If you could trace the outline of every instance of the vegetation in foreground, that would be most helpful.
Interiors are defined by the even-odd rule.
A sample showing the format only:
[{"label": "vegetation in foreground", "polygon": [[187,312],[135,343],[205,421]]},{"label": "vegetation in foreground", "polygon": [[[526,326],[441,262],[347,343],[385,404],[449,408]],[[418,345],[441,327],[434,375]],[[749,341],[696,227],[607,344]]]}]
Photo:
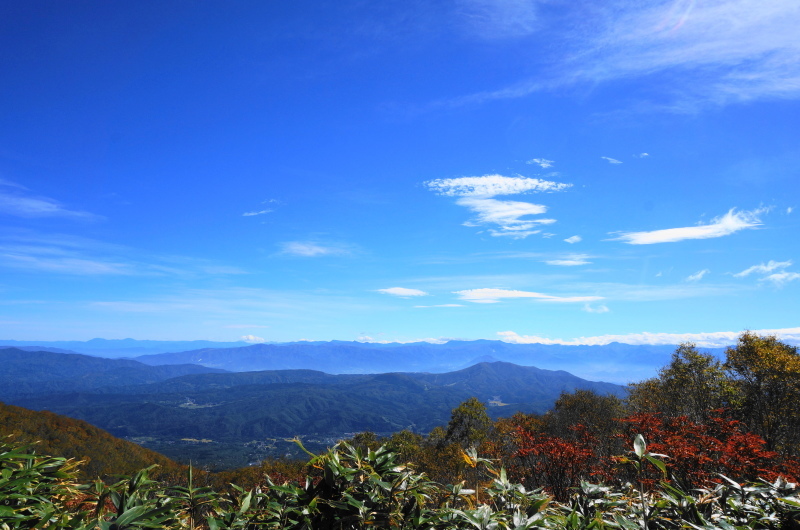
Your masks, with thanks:
[{"label": "vegetation in foreground", "polygon": [[[468,465],[480,472],[474,484],[441,485],[399,463],[396,454],[384,447],[371,451],[343,443],[309,462],[319,472],[302,483],[276,484],[267,478],[263,487],[246,490],[236,485],[226,492],[194,486],[190,472],[187,486],[169,486],[150,479],[148,468],[108,486],[100,481],[84,485],[75,480],[76,461],[30,454],[5,444],[0,447],[0,528],[82,529],[122,530],[127,529],[352,529],[375,528],[441,529],[618,528],[627,529],[800,528],[800,497],[797,486],[782,479],[743,485],[724,477],[715,486],[686,492],[675,480],[667,480],[668,470],[662,455],[649,453],[642,435],[638,435],[629,454],[619,461],[633,472],[634,482],[615,488],[582,482],[565,502],[557,502],[545,493],[510,482],[504,469],[499,470],[472,450],[461,454]],[[650,467],[662,475],[663,481],[649,489],[641,477]]]}]

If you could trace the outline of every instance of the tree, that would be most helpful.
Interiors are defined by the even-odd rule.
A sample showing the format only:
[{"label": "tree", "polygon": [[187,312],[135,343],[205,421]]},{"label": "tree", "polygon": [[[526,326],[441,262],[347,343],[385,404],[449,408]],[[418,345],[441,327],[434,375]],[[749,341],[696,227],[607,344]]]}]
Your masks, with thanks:
[{"label": "tree", "polygon": [[477,448],[489,437],[493,424],[488,414],[486,405],[473,396],[451,411],[451,417],[444,438],[445,443],[454,443],[459,445],[463,448],[473,447]]},{"label": "tree", "polygon": [[713,415],[712,411],[730,406],[735,398],[733,386],[727,377],[722,363],[712,355],[699,352],[693,343],[684,343],[679,346],[673,354],[670,364],[660,370],[658,377],[630,385],[627,403],[632,412],[641,413],[659,412],[671,417],[684,416],[695,422],[702,423],[706,421]]},{"label": "tree", "polygon": [[736,413],[751,431],[765,439],[767,450],[775,450],[790,454],[797,454],[800,449],[800,368],[800,357],[796,348],[778,341],[777,336],[761,336],[746,331],[739,337],[737,346],[726,349],[726,361],[724,366],[741,399]]},{"label": "tree", "polygon": [[548,434],[567,440],[575,442],[582,440],[588,435],[597,441],[595,452],[603,457],[608,457],[622,450],[619,444],[620,440],[615,435],[619,433],[620,429],[619,419],[626,414],[621,400],[615,396],[611,395],[602,396],[591,390],[584,390],[578,389],[571,393],[563,392],[555,404],[553,409],[545,415],[546,429]]}]

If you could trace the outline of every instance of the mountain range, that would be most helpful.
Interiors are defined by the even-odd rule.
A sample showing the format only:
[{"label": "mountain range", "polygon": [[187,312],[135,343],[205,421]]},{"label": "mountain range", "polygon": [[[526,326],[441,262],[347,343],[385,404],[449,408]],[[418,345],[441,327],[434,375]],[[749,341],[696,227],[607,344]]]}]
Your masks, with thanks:
[{"label": "mountain range", "polygon": [[[235,372],[187,363],[151,366],[135,360],[98,358],[79,354],[29,351],[8,347],[0,350],[0,400],[34,410],[47,410],[91,423],[119,437],[173,444],[182,440],[203,440],[239,446],[271,438],[285,438],[299,435],[334,438],[365,430],[386,433],[406,429],[423,433],[448,422],[452,408],[473,396],[487,403],[492,417],[507,416],[519,411],[542,413],[550,408],[561,393],[581,388],[604,394],[624,395],[624,387],[610,383],[588,381],[568,373],[497,361],[479,363],[464,369],[441,373],[419,372],[393,372],[370,374],[332,374],[306,369]],[[196,354],[178,355],[176,361]]]}]

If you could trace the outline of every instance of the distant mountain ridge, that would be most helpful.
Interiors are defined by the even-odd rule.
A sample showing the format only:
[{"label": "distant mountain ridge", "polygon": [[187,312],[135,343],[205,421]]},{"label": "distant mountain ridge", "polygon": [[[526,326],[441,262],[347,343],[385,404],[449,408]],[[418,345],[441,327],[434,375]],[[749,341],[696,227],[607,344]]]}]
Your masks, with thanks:
[{"label": "distant mountain ridge", "polygon": [[57,353],[49,351],[31,351],[14,348],[1,348],[0,354],[0,399],[6,400],[16,396],[67,391],[89,391],[122,385],[152,383],[188,374],[215,373],[224,372],[224,370],[189,364],[153,366],[146,365],[135,360],[109,359],[73,353]]},{"label": "distant mountain ridge", "polygon": [[256,344],[232,348],[209,348],[136,357],[137,360],[149,365],[192,363],[236,372],[243,371],[314,369],[329,373],[441,372],[458,370],[482,361],[500,361],[552,370],[566,369],[587,379],[616,381],[625,383],[653,376],[657,368],[666,364],[675,350],[675,346],[638,346],[616,343],[600,346],[577,346],[530,344],[515,344],[498,341],[479,340],[475,341],[451,341],[440,345],[423,342],[403,344],[383,344],[333,341],[274,344]]},{"label": "distant mountain ridge", "polygon": [[[652,377],[658,368],[667,364],[677,345],[635,345],[620,343],[599,345],[519,344],[495,340],[451,341],[444,343],[369,343],[349,341],[269,343],[249,344],[244,342],[116,340],[95,339],[88,341],[60,341],[44,342],[0,340],[0,348],[17,346],[30,350],[68,351],[110,358],[132,358],[149,365],[182,364],[195,364],[232,371],[253,371],[287,369],[312,369],[332,373],[378,373],[399,371],[428,372],[445,372],[457,370],[481,362],[501,361],[553,370],[565,369],[586,379],[626,383]],[[701,348],[721,357],[724,348]]]},{"label": "distant mountain ridge", "polygon": [[108,339],[96,338],[88,341],[34,341],[0,340],[0,347],[15,347],[24,349],[35,346],[36,351],[43,351],[66,350],[75,353],[113,358],[129,358],[143,355],[183,351],[204,348],[233,348],[249,344],[241,341],[233,342],[218,342],[201,340],[191,341],[168,341],[125,339]]}]

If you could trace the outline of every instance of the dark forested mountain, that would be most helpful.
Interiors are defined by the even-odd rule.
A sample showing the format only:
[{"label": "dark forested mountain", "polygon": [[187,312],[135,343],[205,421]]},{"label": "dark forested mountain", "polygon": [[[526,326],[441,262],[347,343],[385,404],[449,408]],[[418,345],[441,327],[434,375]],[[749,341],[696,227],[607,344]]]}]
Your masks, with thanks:
[{"label": "dark forested mountain", "polygon": [[40,412],[0,403],[0,438],[9,437],[14,444],[33,444],[32,448],[36,453],[88,460],[81,468],[81,476],[87,480],[114,474],[130,474],[153,464],[159,464],[159,470],[155,473],[170,473],[180,469],[179,465],[162,455],[133,443],[115,438],[108,433],[84,421],[74,419],[44,411]]},{"label": "dark forested mountain", "polygon": [[218,369],[189,364],[177,365],[149,366],[133,360],[107,359],[78,354],[69,354],[40,351],[28,351],[15,348],[2,348],[0,352],[0,399],[7,399],[19,395],[50,393],[64,391],[83,391],[115,386],[157,382],[187,374],[197,374],[224,371]]},{"label": "dark forested mountain", "polygon": [[543,412],[549,409],[562,392],[582,388],[619,395],[625,391],[620,386],[583,380],[563,371],[551,371],[497,362],[479,364],[457,372],[442,374],[416,373],[391,373],[372,375],[332,375],[306,370],[188,375],[148,384],[119,386],[115,392],[106,388],[100,391],[45,394],[15,399],[15,403],[34,409],[45,409],[83,419],[108,430],[116,436],[142,437],[202,438],[229,441],[247,441],[271,436],[286,437],[302,434],[332,435],[366,430],[385,432],[407,429],[425,432],[448,421],[451,409],[472,396],[493,404],[490,410],[494,416],[510,415],[517,411]]}]

